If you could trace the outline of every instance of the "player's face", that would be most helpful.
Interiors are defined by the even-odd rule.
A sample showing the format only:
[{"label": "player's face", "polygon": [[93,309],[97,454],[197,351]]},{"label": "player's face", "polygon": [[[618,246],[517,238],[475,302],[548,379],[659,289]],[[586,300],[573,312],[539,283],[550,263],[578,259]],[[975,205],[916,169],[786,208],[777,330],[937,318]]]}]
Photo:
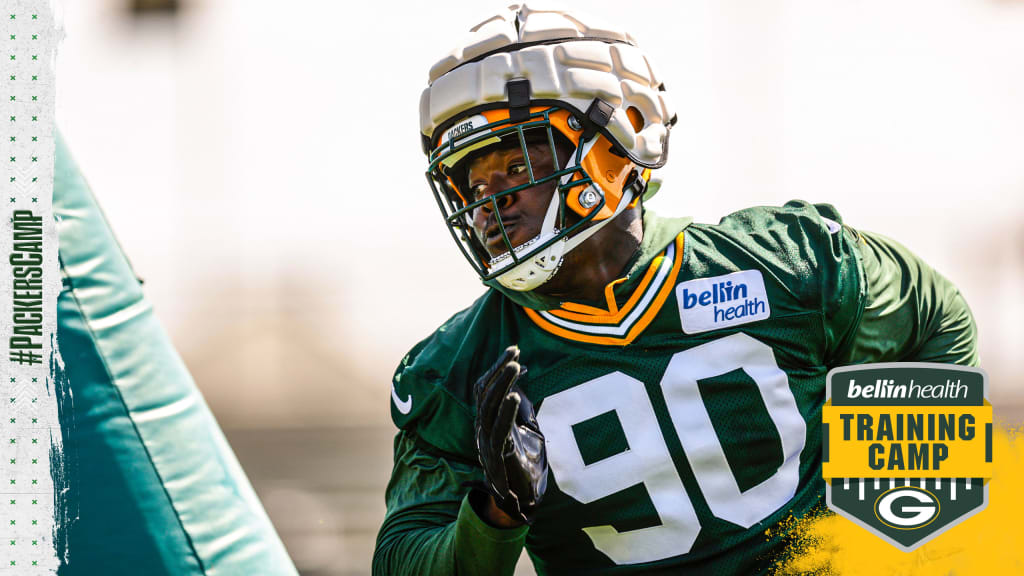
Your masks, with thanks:
[{"label": "player's face", "polygon": [[[530,182],[529,170],[521,148],[517,146],[509,148],[499,148],[484,154],[470,161],[468,168],[468,186],[474,202],[504,190]],[[557,185],[557,180],[551,180],[500,198],[498,202],[502,223],[513,247],[517,247],[539,234],[546,213]],[[492,257],[508,251],[491,204],[487,203],[473,211],[473,226],[478,238]],[[527,149],[535,180],[553,174],[555,163],[550,145],[543,142],[528,145]],[[559,150],[559,159],[564,164],[569,155],[568,151]]]}]

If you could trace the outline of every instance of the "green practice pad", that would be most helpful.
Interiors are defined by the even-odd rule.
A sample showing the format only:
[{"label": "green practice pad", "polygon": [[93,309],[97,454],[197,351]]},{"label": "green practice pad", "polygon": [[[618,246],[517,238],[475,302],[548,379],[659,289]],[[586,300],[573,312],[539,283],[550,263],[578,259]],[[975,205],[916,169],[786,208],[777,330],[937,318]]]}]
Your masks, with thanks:
[{"label": "green practice pad", "polygon": [[58,299],[58,343],[63,365],[56,363],[55,380],[64,450],[51,450],[51,473],[54,479],[57,526],[55,533],[61,576],[94,576],[289,575],[297,572],[210,411],[144,295],[136,277],[62,139],[58,135],[53,202],[59,234],[59,254],[63,287]]}]

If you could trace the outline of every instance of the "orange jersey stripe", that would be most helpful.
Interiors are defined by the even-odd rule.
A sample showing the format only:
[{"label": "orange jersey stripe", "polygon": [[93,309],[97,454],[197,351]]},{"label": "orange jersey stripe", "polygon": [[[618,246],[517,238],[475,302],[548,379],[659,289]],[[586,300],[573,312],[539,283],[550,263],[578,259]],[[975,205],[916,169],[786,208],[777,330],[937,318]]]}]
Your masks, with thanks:
[{"label": "orange jersey stripe", "polygon": [[[682,233],[675,239],[677,251],[671,270],[663,283],[658,289],[658,293],[646,310],[623,337],[588,334],[567,329],[553,324],[545,319],[537,312],[531,309],[523,308],[527,315],[533,322],[546,331],[560,337],[570,340],[592,344],[626,346],[637,338],[655,318],[675,286],[683,258],[684,235]],[[650,266],[644,279],[631,296],[629,301],[620,313],[624,317],[640,298],[658,269],[664,257],[660,255]],[[562,313],[559,317],[598,325],[609,324],[600,315],[596,318],[590,315],[571,313]]]}]

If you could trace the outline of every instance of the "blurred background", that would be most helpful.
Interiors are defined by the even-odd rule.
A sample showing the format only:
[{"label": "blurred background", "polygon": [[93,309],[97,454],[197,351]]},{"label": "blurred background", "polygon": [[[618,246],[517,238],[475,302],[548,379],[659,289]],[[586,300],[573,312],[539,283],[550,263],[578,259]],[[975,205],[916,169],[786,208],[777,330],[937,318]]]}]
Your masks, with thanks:
[{"label": "blurred background", "polygon": [[[58,122],[162,320],[229,439],[301,572],[306,575],[367,575],[391,463],[390,376],[405,351],[484,290],[449,238],[425,181],[418,135],[418,101],[430,67],[463,33],[503,5],[466,0],[426,3],[221,0],[66,0],[63,5],[66,36],[58,57]],[[588,0],[584,10],[631,31],[659,68],[679,111],[663,188],[649,208],[710,223],[736,209],[797,198],[834,204],[850,225],[898,238],[958,285],[972,307],[980,329],[982,365],[989,374],[997,415],[1018,419],[1024,394],[1013,368],[1024,338],[1024,0],[764,0],[693,0],[682,2]]]}]

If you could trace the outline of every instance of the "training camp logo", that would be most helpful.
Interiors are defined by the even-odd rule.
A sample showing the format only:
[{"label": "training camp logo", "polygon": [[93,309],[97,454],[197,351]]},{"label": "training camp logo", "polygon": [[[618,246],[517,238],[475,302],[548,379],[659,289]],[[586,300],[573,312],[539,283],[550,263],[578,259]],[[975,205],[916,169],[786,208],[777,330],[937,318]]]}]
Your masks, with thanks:
[{"label": "training camp logo", "polygon": [[709,278],[696,279],[680,283],[676,288],[676,293],[682,329],[687,334],[694,334],[739,325],[769,318],[770,308],[762,275],[760,270],[746,270]]},{"label": "training camp logo", "polygon": [[823,476],[826,481],[826,497],[829,508],[908,553],[986,507],[989,481],[992,475],[992,408],[989,402],[986,375],[979,369],[946,364],[908,363],[867,364],[833,369],[827,376],[827,402],[823,409]]}]

